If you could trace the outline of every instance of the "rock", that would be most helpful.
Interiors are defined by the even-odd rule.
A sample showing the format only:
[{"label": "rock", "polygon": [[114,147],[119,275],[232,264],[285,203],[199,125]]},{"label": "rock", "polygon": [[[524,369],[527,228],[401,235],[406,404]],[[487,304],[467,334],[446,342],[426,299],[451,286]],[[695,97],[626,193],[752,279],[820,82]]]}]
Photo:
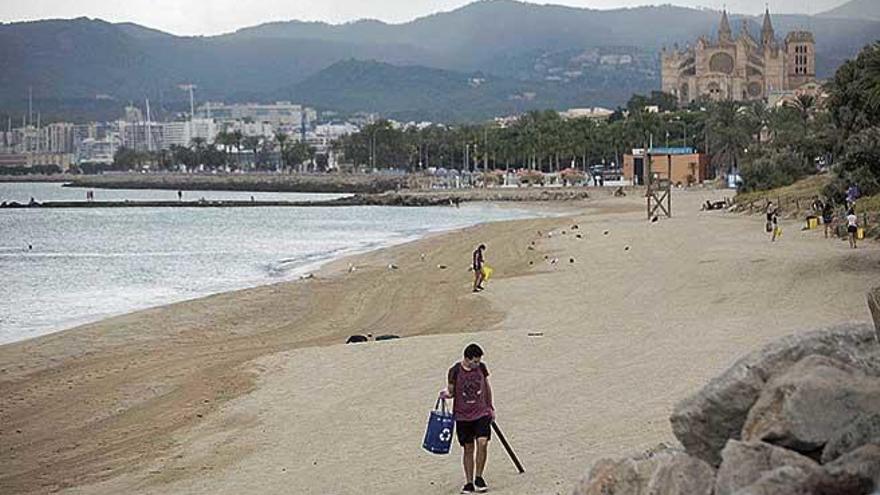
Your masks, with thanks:
[{"label": "rock", "polygon": [[649,480],[647,494],[652,495],[671,495],[675,494],[712,495],[715,476],[715,469],[703,461],[682,452],[673,454],[666,460],[659,463],[655,471]]},{"label": "rock", "polygon": [[880,370],[880,349],[874,337],[874,330],[870,325],[858,324],[847,324],[827,330],[788,336],[740,359],[721,375],[713,379],[698,392],[677,404],[670,419],[673,431],[688,453],[716,466],[721,462],[721,451],[729,439],[738,439],[749,411],[757,400],[767,381],[806,356],[814,354],[828,356],[862,368],[865,372],[876,376]]},{"label": "rock", "polygon": [[880,445],[873,444],[863,446],[838,458],[834,461],[824,466],[825,471],[831,479],[840,486],[856,486],[863,491],[859,493],[871,493],[875,490],[880,489]]},{"label": "rock", "polygon": [[790,466],[802,469],[807,472],[813,472],[821,469],[817,463],[809,458],[784,448],[761,442],[743,442],[735,440],[730,440],[721,452],[722,461],[717,473],[715,484],[715,495],[731,495],[744,488],[758,481],[764,474],[784,466]]},{"label": "rock", "polygon": [[826,444],[822,452],[821,461],[824,464],[834,460],[844,454],[852,451],[864,445],[871,444],[876,444],[880,445],[880,413],[875,413],[869,415],[861,416],[857,418],[851,423],[836,432]]},{"label": "rock", "polygon": [[661,445],[640,455],[620,460],[602,459],[596,462],[590,470],[588,475],[577,484],[573,495],[659,495],[712,494],[714,469],[704,462],[689,456],[680,450]]},{"label": "rock", "polygon": [[361,335],[352,335],[346,340],[346,344],[358,343],[367,342],[368,340],[367,336]]},{"label": "rock", "polygon": [[398,339],[401,337],[397,335],[388,334],[384,335],[380,335],[375,337],[375,341],[384,341]]},{"label": "rock", "polygon": [[880,340],[880,285],[870,290],[867,295],[868,304],[875,327],[876,337],[879,342]]},{"label": "rock", "polygon": [[857,367],[834,358],[813,354],[801,360],[785,372],[773,378],[760,394],[759,398],[749,412],[742,431],[742,439],[747,440],[761,440],[784,446],[802,453],[819,457],[823,447],[836,433],[858,418],[880,410],[880,378],[867,375]]},{"label": "rock", "polygon": [[812,471],[792,466],[783,466],[763,474],[759,479],[749,486],[737,491],[734,495],[820,495],[820,493],[830,495],[844,495],[834,492],[820,492],[808,487],[822,486],[827,487],[829,481],[824,476],[822,471]]}]

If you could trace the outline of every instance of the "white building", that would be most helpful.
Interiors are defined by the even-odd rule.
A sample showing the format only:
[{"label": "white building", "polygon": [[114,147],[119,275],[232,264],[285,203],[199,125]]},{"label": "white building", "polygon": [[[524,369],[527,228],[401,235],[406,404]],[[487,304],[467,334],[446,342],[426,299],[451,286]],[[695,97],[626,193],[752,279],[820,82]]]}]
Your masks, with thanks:
[{"label": "white building", "polygon": [[219,130],[213,119],[195,119],[191,121],[168,122],[152,125],[160,125],[162,128],[162,148],[169,148],[173,145],[184,147],[189,147],[195,138],[203,138],[208,144],[213,143]]},{"label": "white building", "polygon": [[207,103],[199,108],[196,112],[203,118],[212,118],[218,122],[226,122],[245,121],[257,123],[268,123],[275,127],[288,126],[298,127],[303,126],[307,128],[312,127],[317,120],[317,112],[313,109],[285,101],[272,104],[263,104],[253,103],[241,104]]},{"label": "white building", "polygon": [[117,136],[111,134],[103,138],[85,138],[79,145],[76,156],[76,163],[96,163],[109,164],[113,163],[114,156],[119,147],[119,140]]}]

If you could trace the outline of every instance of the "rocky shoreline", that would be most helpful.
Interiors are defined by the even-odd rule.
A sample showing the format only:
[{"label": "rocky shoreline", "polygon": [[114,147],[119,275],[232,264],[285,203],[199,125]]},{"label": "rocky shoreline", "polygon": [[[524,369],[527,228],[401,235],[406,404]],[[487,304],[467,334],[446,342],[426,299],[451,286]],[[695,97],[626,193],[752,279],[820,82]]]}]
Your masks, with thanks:
[{"label": "rocky shoreline", "polygon": [[[727,495],[792,495],[799,494],[870,495],[880,488],[880,315],[874,313],[876,327],[852,324],[784,338],[742,358],[692,396],[678,403],[670,418],[673,431],[683,448],[662,445],[633,457],[597,460],[574,490],[574,495],[684,494]],[[867,296],[873,311],[878,292],[877,288]]]},{"label": "rocky shoreline", "polygon": [[381,193],[415,186],[419,180],[416,176],[408,175],[301,174],[250,173],[246,174],[200,174],[164,173],[162,174],[117,174],[83,175],[72,176],[64,187],[72,187],[115,189],[158,189],[191,191],[198,190],[268,192],[341,193]]},{"label": "rocky shoreline", "polygon": [[588,199],[590,195],[586,188],[506,188],[481,189],[389,192],[378,194],[356,194],[335,199],[322,201],[286,201],[208,200],[184,201],[52,201],[27,203],[7,202],[0,204],[0,208],[14,209],[27,208],[121,208],[144,207],[328,207],[355,206],[391,206],[414,207],[437,206],[456,206],[462,203],[479,201],[510,202],[574,201]]}]

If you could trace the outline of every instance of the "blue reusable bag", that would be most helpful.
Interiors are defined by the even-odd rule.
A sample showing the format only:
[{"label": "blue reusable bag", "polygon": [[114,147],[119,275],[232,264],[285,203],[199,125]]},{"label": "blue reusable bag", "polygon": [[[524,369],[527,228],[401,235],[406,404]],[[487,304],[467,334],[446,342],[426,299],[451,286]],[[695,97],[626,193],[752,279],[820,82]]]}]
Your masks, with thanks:
[{"label": "blue reusable bag", "polygon": [[423,444],[423,448],[429,452],[436,454],[448,454],[450,450],[454,427],[454,421],[452,412],[447,409],[446,400],[438,398],[433,410],[430,413]]}]

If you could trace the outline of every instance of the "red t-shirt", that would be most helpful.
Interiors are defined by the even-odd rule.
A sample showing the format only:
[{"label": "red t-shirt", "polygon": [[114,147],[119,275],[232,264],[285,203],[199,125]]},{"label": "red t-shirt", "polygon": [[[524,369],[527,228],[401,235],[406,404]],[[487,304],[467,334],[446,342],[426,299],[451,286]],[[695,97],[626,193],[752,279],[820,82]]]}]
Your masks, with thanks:
[{"label": "red t-shirt", "polygon": [[477,369],[466,370],[459,361],[448,371],[448,382],[454,386],[453,416],[458,421],[473,421],[492,414],[492,401],[486,378],[490,375],[487,368],[482,362]]}]

